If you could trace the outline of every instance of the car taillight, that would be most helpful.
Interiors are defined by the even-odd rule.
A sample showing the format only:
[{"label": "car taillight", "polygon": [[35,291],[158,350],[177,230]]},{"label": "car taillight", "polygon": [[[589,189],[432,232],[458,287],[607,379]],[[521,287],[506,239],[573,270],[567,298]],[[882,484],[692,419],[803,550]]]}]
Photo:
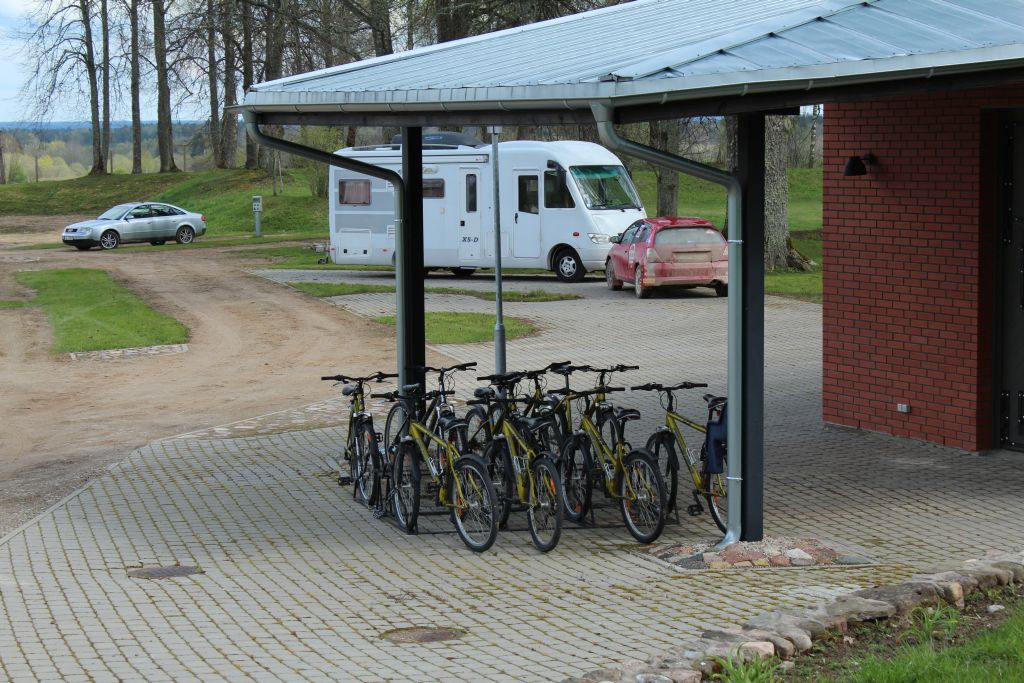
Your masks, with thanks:
[{"label": "car taillight", "polygon": [[647,263],[656,263],[661,261],[660,257],[657,252],[654,248],[647,248],[645,259]]}]

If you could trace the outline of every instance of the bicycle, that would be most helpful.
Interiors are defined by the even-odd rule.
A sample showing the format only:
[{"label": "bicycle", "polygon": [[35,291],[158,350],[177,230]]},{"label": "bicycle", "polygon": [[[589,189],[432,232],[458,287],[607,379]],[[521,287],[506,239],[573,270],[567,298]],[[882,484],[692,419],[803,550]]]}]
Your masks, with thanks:
[{"label": "bicycle", "polygon": [[[675,391],[707,387],[706,383],[683,382],[677,385],[668,387],[655,383],[632,387],[633,391],[659,391],[659,402],[665,411],[665,421],[648,440],[646,446],[655,456],[659,469],[663,471],[669,494],[667,511],[675,511],[677,502],[679,459],[678,453],[682,452],[693,483],[694,504],[687,507],[689,516],[699,516],[704,510],[701,500],[703,496],[713,520],[722,532],[726,532],[727,512],[726,499],[727,485],[725,472],[727,452],[725,431],[727,399],[709,394],[702,396],[708,404],[708,420],[703,425],[676,412]],[[703,441],[698,457],[686,444],[680,425],[684,425],[702,435]]]},{"label": "bicycle", "polygon": [[341,374],[321,377],[321,381],[333,381],[337,383],[346,383],[342,390],[342,395],[350,398],[350,405],[346,446],[342,457],[337,458],[338,483],[344,485],[346,481],[342,466],[343,459],[348,461],[349,476],[353,484],[353,497],[368,506],[375,505],[380,491],[379,473],[381,465],[378,436],[373,426],[372,415],[366,408],[364,385],[372,381],[380,383],[386,379],[397,378],[398,374],[377,373],[364,377],[349,377]]},{"label": "bicycle", "polygon": [[[417,367],[424,372],[438,372],[438,390],[423,414],[427,416],[427,427],[432,430],[436,430],[439,421],[442,417],[453,418],[456,414],[455,407],[447,401],[448,397],[454,395],[452,373],[469,370],[477,366],[477,362],[468,362],[456,366],[436,368],[427,366]],[[401,402],[396,402],[389,411],[385,422],[384,441],[386,448],[389,452],[394,450],[401,435],[405,433],[406,425],[408,417]],[[465,431],[454,434],[459,441],[458,446],[460,450],[465,447]]]},{"label": "bicycle", "polygon": [[590,390],[570,392],[563,400],[583,400],[585,404],[579,427],[564,444],[560,460],[566,518],[579,523],[591,509],[594,474],[603,481],[604,496],[618,500],[623,519],[631,535],[641,543],[651,543],[661,535],[665,524],[666,487],[652,454],[644,449],[631,449],[623,434],[624,422],[640,418],[639,410],[618,408],[607,421],[615,432],[614,444],[607,442],[595,420],[599,411],[606,415],[614,409],[604,400],[607,393],[625,391],[624,387],[601,386]]},{"label": "bicycle", "polygon": [[492,481],[496,481],[499,509],[499,528],[506,526],[513,502],[517,500],[526,507],[528,525],[533,543],[542,552],[548,552],[556,546],[560,537],[563,519],[561,482],[553,456],[539,446],[536,431],[550,424],[549,415],[528,416],[516,413],[510,404],[518,401],[512,396],[514,384],[518,381],[515,376],[499,375],[479,379],[491,380],[507,394],[501,397],[492,387],[477,392],[478,398],[468,402],[472,405],[506,405],[499,411],[492,438],[484,452],[484,460],[491,468]]},{"label": "bicycle", "polygon": [[438,399],[442,391],[424,392],[418,383],[401,387],[401,393],[391,392],[371,396],[402,402],[407,416],[407,426],[399,438],[390,479],[392,510],[398,524],[407,534],[416,531],[420,507],[421,460],[426,464],[431,480],[437,487],[437,504],[449,508],[457,532],[464,544],[475,552],[483,552],[492,546],[497,536],[498,526],[496,517],[498,502],[486,465],[479,455],[469,452],[460,453],[450,435],[465,428],[465,422],[449,415],[439,418],[436,431],[429,428],[420,418],[419,406],[421,401]]}]

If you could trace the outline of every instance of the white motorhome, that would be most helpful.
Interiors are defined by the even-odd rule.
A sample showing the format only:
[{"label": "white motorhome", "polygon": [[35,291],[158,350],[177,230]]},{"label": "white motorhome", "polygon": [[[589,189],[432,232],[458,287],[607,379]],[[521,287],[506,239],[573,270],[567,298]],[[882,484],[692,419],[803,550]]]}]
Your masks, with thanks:
[{"label": "white motorhome", "polygon": [[[604,270],[610,239],[646,215],[626,169],[615,155],[599,145],[577,141],[546,142],[514,141],[499,143],[502,262],[504,268],[539,268],[552,270],[563,281],[580,281],[587,270]],[[461,277],[494,264],[493,185],[492,149],[462,134],[441,133],[424,135],[423,168],[424,218],[424,266],[435,269],[449,269]],[[330,175],[330,252],[333,263],[393,265],[395,245],[394,192],[391,183],[333,166]],[[336,153],[402,173],[400,144],[341,149]]]}]

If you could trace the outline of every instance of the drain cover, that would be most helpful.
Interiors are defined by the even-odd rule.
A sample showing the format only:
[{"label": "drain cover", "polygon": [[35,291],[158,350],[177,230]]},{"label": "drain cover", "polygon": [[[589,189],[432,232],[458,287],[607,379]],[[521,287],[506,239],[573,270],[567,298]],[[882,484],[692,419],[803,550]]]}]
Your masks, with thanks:
[{"label": "drain cover", "polygon": [[192,566],[186,566],[176,565],[174,566],[169,566],[147,567],[129,570],[127,575],[131,578],[146,579],[156,579],[180,577],[205,573],[200,568]]},{"label": "drain cover", "polygon": [[426,643],[457,639],[466,634],[464,630],[452,628],[430,627],[412,627],[389,630],[379,637],[390,642],[403,644],[414,643]]}]

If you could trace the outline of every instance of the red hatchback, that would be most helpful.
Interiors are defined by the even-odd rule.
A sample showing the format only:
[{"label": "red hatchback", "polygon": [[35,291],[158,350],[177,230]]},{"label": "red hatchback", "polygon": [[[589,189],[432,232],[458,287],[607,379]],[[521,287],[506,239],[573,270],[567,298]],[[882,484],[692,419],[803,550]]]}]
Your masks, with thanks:
[{"label": "red hatchback", "polygon": [[611,239],[612,244],[606,263],[606,279],[609,289],[619,290],[624,282],[633,282],[637,298],[647,298],[655,286],[712,286],[718,296],[726,296],[728,286],[728,244],[725,238],[708,220],[690,217],[657,217],[643,219],[631,224],[622,234]]}]

